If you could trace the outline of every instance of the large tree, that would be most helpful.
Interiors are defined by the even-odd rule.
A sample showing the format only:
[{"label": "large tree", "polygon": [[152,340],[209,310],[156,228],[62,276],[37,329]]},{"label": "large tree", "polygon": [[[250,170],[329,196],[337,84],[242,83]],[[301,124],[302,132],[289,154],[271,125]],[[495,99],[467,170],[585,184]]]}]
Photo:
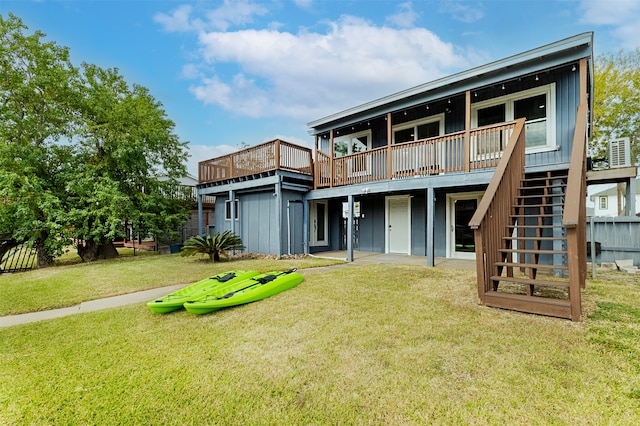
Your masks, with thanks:
[{"label": "large tree", "polygon": [[5,19],[0,14],[0,237],[35,242],[38,248],[38,262],[40,266],[49,265],[67,241],[61,219],[64,209],[64,188],[56,174],[64,162],[64,149],[55,149],[56,142],[70,134],[74,120],[73,104],[74,100],[73,85],[78,76],[77,71],[70,63],[68,49],[43,40],[44,34],[37,31],[30,35],[23,34],[26,28],[18,18],[12,15]]},{"label": "large tree", "polygon": [[597,57],[594,68],[594,89],[593,130],[590,145],[591,154],[596,157],[607,158],[608,141],[622,137],[629,137],[631,142],[631,154],[632,162],[637,164],[640,160],[640,48],[633,51],[620,51],[614,54],[604,54]]},{"label": "large tree", "polygon": [[154,99],[144,87],[137,85],[130,87],[116,69],[102,69],[93,65],[83,64],[84,80],[80,113],[83,122],[76,133],[78,170],[68,178],[73,195],[69,217],[74,238],[83,241],[78,246],[78,252],[84,260],[106,257],[115,253],[111,243],[115,238],[123,236],[123,222],[127,223],[138,233],[157,236],[176,228],[178,223],[185,219],[185,203],[183,198],[174,196],[178,178],[185,175],[186,147],[174,133],[174,123],[167,118],[161,104]]},{"label": "large tree", "polygon": [[77,242],[78,253],[86,261],[117,254],[112,245],[113,240],[124,236],[124,223],[131,224],[137,233],[156,236],[171,232],[185,217],[185,200],[176,196],[177,178],[185,175],[186,146],[174,133],[174,124],[145,87],[128,84],[116,69],[105,69],[85,63],[80,71],[70,63],[68,49],[43,40],[42,32],[25,35],[27,27],[13,14],[6,19],[0,15],[0,238],[37,241],[40,266],[48,265],[72,238]]}]

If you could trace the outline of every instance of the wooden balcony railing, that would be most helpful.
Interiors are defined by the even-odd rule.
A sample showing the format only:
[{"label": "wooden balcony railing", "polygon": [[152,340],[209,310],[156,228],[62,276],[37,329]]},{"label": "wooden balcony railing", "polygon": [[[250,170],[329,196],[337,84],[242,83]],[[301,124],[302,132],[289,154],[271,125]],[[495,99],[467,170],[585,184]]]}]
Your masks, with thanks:
[{"label": "wooden balcony railing", "polygon": [[312,153],[311,149],[292,144],[279,140],[274,140],[234,153],[200,162],[198,176],[200,184],[214,182],[257,174],[274,170],[289,170],[305,174],[312,175]]},{"label": "wooden balcony railing", "polygon": [[[399,179],[422,175],[439,174],[449,172],[471,170],[497,166],[516,124],[516,120],[504,123],[474,129],[469,132],[469,143],[465,145],[465,131],[454,133],[443,136],[387,146],[331,159],[330,155],[320,151],[316,151],[315,176],[316,188],[346,185],[386,179]],[[464,158],[469,158],[468,169]]]},{"label": "wooden balcony railing", "polygon": [[484,304],[484,296],[487,291],[491,291],[491,269],[500,256],[501,240],[505,226],[509,221],[509,216],[514,199],[517,195],[520,184],[524,177],[525,155],[525,144],[524,119],[517,120],[503,155],[476,211],[470,221],[469,226],[473,229],[476,249],[476,262],[480,300]]}]

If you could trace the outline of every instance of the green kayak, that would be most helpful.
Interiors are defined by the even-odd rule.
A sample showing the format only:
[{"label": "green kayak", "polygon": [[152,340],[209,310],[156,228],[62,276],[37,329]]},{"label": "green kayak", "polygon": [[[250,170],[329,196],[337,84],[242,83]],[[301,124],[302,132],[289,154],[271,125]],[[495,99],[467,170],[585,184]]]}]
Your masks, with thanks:
[{"label": "green kayak", "polygon": [[204,279],[167,295],[159,299],[148,302],[147,305],[153,312],[160,313],[168,313],[182,308],[185,302],[205,296],[219,289],[223,290],[240,282],[243,282],[249,278],[260,274],[256,271],[232,270]]},{"label": "green kayak", "polygon": [[303,276],[296,272],[296,268],[286,271],[274,271],[252,277],[242,282],[219,288],[205,296],[187,301],[184,306],[187,311],[194,314],[205,314],[219,309],[257,301],[284,291],[293,287],[303,281]]}]

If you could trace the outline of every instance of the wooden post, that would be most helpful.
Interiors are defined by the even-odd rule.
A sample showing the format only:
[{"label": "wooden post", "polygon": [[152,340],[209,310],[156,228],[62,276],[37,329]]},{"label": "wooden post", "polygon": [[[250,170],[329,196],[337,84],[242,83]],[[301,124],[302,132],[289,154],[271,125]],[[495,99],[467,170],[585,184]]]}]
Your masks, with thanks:
[{"label": "wooden post", "polygon": [[388,179],[392,179],[393,169],[392,146],[393,137],[392,122],[392,115],[390,111],[387,115],[387,132],[388,146],[387,150],[388,160],[388,174],[387,172]]},{"label": "wooden post", "polygon": [[[314,167],[313,166],[312,175],[314,179],[314,190],[318,188],[318,181],[321,177],[316,175],[319,169],[321,175],[322,167],[321,165],[320,168]],[[315,135],[314,140],[314,156],[317,163],[319,161],[318,154],[318,135]],[[313,161],[311,161],[312,166],[313,165]],[[309,253],[304,253],[307,254]]]},{"label": "wooden post", "polygon": [[471,145],[470,141],[471,119],[471,94],[470,90],[467,90],[465,96],[465,123],[464,146],[464,169],[467,174],[470,170],[470,151]]},{"label": "wooden post", "polygon": [[335,155],[334,150],[334,132],[332,128],[330,131],[330,179],[329,186],[331,189],[334,185],[335,176],[334,163],[335,160],[334,155]]},{"label": "wooden post", "polygon": [[275,141],[275,169],[278,170],[280,169],[280,141],[281,140],[277,139]]}]

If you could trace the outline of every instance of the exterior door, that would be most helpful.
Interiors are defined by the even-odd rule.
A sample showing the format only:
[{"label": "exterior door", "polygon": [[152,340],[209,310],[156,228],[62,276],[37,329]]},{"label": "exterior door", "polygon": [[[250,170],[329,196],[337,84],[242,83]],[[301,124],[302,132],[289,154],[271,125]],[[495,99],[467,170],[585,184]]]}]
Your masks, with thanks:
[{"label": "exterior door", "polygon": [[386,235],[386,253],[393,253],[410,254],[411,240],[410,200],[409,196],[404,196],[400,197],[386,197],[386,226],[387,230]]},{"label": "exterior door", "polygon": [[483,193],[469,193],[465,194],[453,194],[448,196],[448,212],[447,219],[449,231],[447,236],[448,252],[448,257],[454,258],[471,259],[475,259],[475,250],[474,231],[467,225],[478,207],[478,205]]},{"label": "exterior door", "polygon": [[310,201],[310,246],[328,246],[328,224],[327,201]]}]

